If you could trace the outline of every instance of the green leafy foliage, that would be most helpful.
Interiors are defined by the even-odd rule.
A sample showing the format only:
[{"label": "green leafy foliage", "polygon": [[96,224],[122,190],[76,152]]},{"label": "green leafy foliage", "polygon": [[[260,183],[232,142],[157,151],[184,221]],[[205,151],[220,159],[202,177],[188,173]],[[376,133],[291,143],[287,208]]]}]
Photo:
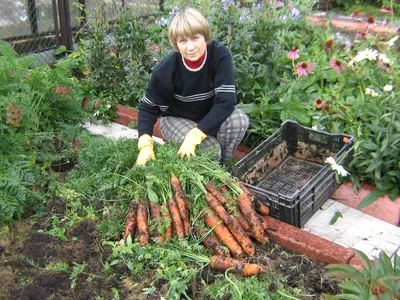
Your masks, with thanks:
[{"label": "green leafy foliage", "polygon": [[33,56],[19,57],[9,44],[0,40],[0,194],[0,220],[8,222],[16,218],[20,218],[27,207],[37,208],[33,203],[44,200],[41,189],[47,180],[46,176],[53,162],[73,159],[74,152],[72,142],[78,129],[74,127],[81,122],[83,115],[80,102],[76,100],[80,97],[78,81],[70,77],[70,66],[68,62],[62,60],[53,66],[35,66],[36,61]]},{"label": "green leafy foliage", "polygon": [[363,252],[355,249],[352,249],[360,260],[364,269],[360,270],[347,264],[333,264],[326,267],[328,269],[327,274],[329,276],[334,276],[345,280],[340,285],[342,288],[342,294],[333,296],[325,295],[328,299],[396,299],[400,294],[400,257],[396,254],[394,255],[393,262],[384,251],[380,252],[378,257],[375,257],[372,264],[369,259]]},{"label": "green leafy foliage", "polygon": [[86,97],[90,97],[95,100],[99,99],[121,104],[127,106],[136,106],[143,95],[148,82],[153,64],[150,50],[147,45],[147,31],[144,26],[143,20],[139,19],[135,14],[134,10],[127,9],[119,15],[113,24],[108,24],[102,11],[94,12],[93,20],[89,25],[82,33],[82,37],[76,51],[69,55],[69,60],[74,61],[74,67],[78,77],[80,76],[86,89]]}]

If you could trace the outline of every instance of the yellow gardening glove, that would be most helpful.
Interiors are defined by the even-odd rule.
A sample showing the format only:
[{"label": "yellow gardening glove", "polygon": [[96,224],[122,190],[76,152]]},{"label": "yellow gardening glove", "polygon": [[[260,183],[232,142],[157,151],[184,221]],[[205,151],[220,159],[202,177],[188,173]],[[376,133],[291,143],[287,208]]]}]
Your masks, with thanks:
[{"label": "yellow gardening glove", "polygon": [[181,157],[186,157],[195,156],[195,150],[197,145],[201,144],[201,143],[207,136],[207,135],[197,128],[192,128],[187,134],[177,154]]},{"label": "yellow gardening glove", "polygon": [[145,134],[139,137],[138,144],[139,154],[135,164],[138,166],[145,166],[149,160],[155,160],[155,156],[153,148],[153,140],[151,136],[147,134]]}]

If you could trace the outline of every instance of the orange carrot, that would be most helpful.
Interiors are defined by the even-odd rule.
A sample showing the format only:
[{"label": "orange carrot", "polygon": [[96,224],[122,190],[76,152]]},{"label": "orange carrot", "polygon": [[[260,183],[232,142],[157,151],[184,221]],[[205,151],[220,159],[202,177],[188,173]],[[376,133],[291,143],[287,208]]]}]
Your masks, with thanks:
[{"label": "orange carrot", "polygon": [[171,181],[172,190],[173,190],[176,203],[183,223],[184,233],[185,237],[188,237],[190,234],[190,220],[189,222],[190,214],[190,205],[185,196],[180,182],[178,178],[179,177],[173,176],[170,181]]},{"label": "orange carrot", "polygon": [[221,248],[222,244],[214,234],[212,231],[208,233],[202,228],[198,226],[197,225],[194,229],[195,234],[202,238],[202,242],[209,250],[213,252],[214,255],[228,256],[229,257],[230,256],[229,252],[225,251]]},{"label": "orange carrot", "polygon": [[232,214],[238,221],[241,225],[245,232],[246,232],[247,236],[252,237],[251,228],[249,227],[251,227],[247,220],[246,220],[244,216],[240,210],[236,208],[235,207],[233,211],[232,209]]},{"label": "orange carrot", "polygon": [[206,200],[218,215],[232,234],[245,252],[249,256],[254,256],[255,252],[255,248],[254,245],[248,236],[245,231],[236,218],[233,217],[228,214],[225,209],[215,197],[212,194],[208,193],[206,195]]},{"label": "orange carrot", "polygon": [[180,238],[184,237],[184,229],[183,224],[179,210],[174,198],[170,198],[168,202],[168,205],[172,220],[174,230],[177,237]]},{"label": "orange carrot", "polygon": [[172,239],[173,232],[173,228],[171,218],[168,207],[167,203],[163,203],[161,207],[161,213],[164,220],[167,224],[165,224],[166,226],[164,233],[164,241],[166,242],[170,242]]},{"label": "orange carrot", "polygon": [[255,198],[253,201],[253,204],[256,211],[260,214],[266,216],[268,216],[270,212],[270,208],[266,205],[260,200]]},{"label": "orange carrot", "polygon": [[138,235],[139,241],[142,246],[148,244],[150,238],[148,222],[148,218],[147,209],[144,204],[140,203],[139,203],[137,207],[137,219]]},{"label": "orange carrot", "polygon": [[179,177],[173,176],[170,180],[173,192],[174,192],[174,197],[182,220],[185,220],[187,217],[186,205],[185,196],[180,182],[178,178]]},{"label": "orange carrot", "polygon": [[210,263],[210,267],[215,270],[221,271],[225,271],[231,268],[234,268],[231,270],[233,273],[237,273],[244,276],[249,276],[256,275],[264,271],[260,265],[239,260],[227,257],[215,255],[211,257]]},{"label": "orange carrot", "polygon": [[137,225],[137,211],[138,201],[134,199],[135,200],[132,200],[128,208],[128,213],[126,217],[126,222],[124,234],[123,238],[125,242],[126,240],[129,235],[131,236],[132,240],[135,238],[135,233]]},{"label": "orange carrot", "polygon": [[152,232],[151,233],[152,237],[158,242],[162,242],[165,240],[164,239],[161,234],[161,229],[159,225],[160,225],[161,220],[162,216],[161,214],[161,210],[160,206],[156,203],[152,201],[149,201],[150,215],[156,226]]},{"label": "orange carrot", "polygon": [[250,228],[253,236],[256,240],[263,243],[268,242],[268,238],[264,230],[262,223],[256,213],[252,207],[252,202],[250,198],[247,193],[243,193],[238,196],[238,200],[241,212],[242,212],[245,218],[248,222],[250,224]]},{"label": "orange carrot", "polygon": [[243,250],[239,244],[226,226],[222,223],[220,218],[210,209],[207,209],[204,214],[204,221],[208,227],[212,229],[219,239],[230,251],[233,257],[238,258],[244,258],[245,254]]},{"label": "orange carrot", "polygon": [[236,185],[238,185],[243,191],[245,193],[249,195],[251,199],[254,199],[255,197],[254,192],[253,192],[242,183],[243,182],[238,181],[237,183],[236,181]]},{"label": "orange carrot", "polygon": [[213,195],[221,204],[224,204],[228,201],[225,198],[211,182],[209,182],[205,184],[204,185],[207,191]]},{"label": "orange carrot", "polygon": [[255,213],[255,214],[259,220],[262,225],[262,226],[264,229],[264,230],[268,229],[268,226],[266,218],[265,218],[261,215],[256,212]]},{"label": "orange carrot", "polygon": [[186,209],[187,218],[184,220],[183,221],[184,233],[185,237],[189,237],[190,233],[190,214],[189,210],[186,205],[185,209]]}]

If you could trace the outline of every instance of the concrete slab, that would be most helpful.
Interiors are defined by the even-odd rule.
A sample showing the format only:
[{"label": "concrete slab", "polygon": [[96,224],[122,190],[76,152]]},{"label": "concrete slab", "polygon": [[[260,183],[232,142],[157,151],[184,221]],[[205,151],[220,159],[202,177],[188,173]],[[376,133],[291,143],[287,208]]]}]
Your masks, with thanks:
[{"label": "concrete slab", "polygon": [[[400,228],[391,224],[376,218],[331,199],[329,199],[321,208],[305,225],[302,229],[329,240],[344,247],[353,248],[362,251],[371,259],[379,255],[379,252],[383,250],[388,256],[393,257],[395,253],[399,251],[400,243]],[[332,219],[338,211],[343,215],[338,218],[334,224],[330,224]]]},{"label": "concrete slab", "polygon": [[[92,133],[102,135],[114,139],[128,138],[133,139],[138,139],[138,130],[134,129],[128,127],[115,122],[111,122],[110,124],[103,124],[100,122],[95,124],[90,122],[86,122],[82,125],[86,130]],[[161,145],[165,143],[162,139],[155,136],[153,136],[153,140],[157,143]]]}]

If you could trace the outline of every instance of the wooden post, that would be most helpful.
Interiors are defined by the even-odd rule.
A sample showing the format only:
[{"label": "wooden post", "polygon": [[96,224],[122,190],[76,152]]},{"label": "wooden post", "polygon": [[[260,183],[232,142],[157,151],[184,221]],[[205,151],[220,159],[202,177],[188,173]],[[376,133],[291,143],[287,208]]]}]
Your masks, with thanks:
[{"label": "wooden post", "polygon": [[60,24],[61,40],[61,44],[65,46],[67,50],[73,50],[72,34],[71,21],[70,16],[69,1],[67,0],[58,0],[58,5]]}]

